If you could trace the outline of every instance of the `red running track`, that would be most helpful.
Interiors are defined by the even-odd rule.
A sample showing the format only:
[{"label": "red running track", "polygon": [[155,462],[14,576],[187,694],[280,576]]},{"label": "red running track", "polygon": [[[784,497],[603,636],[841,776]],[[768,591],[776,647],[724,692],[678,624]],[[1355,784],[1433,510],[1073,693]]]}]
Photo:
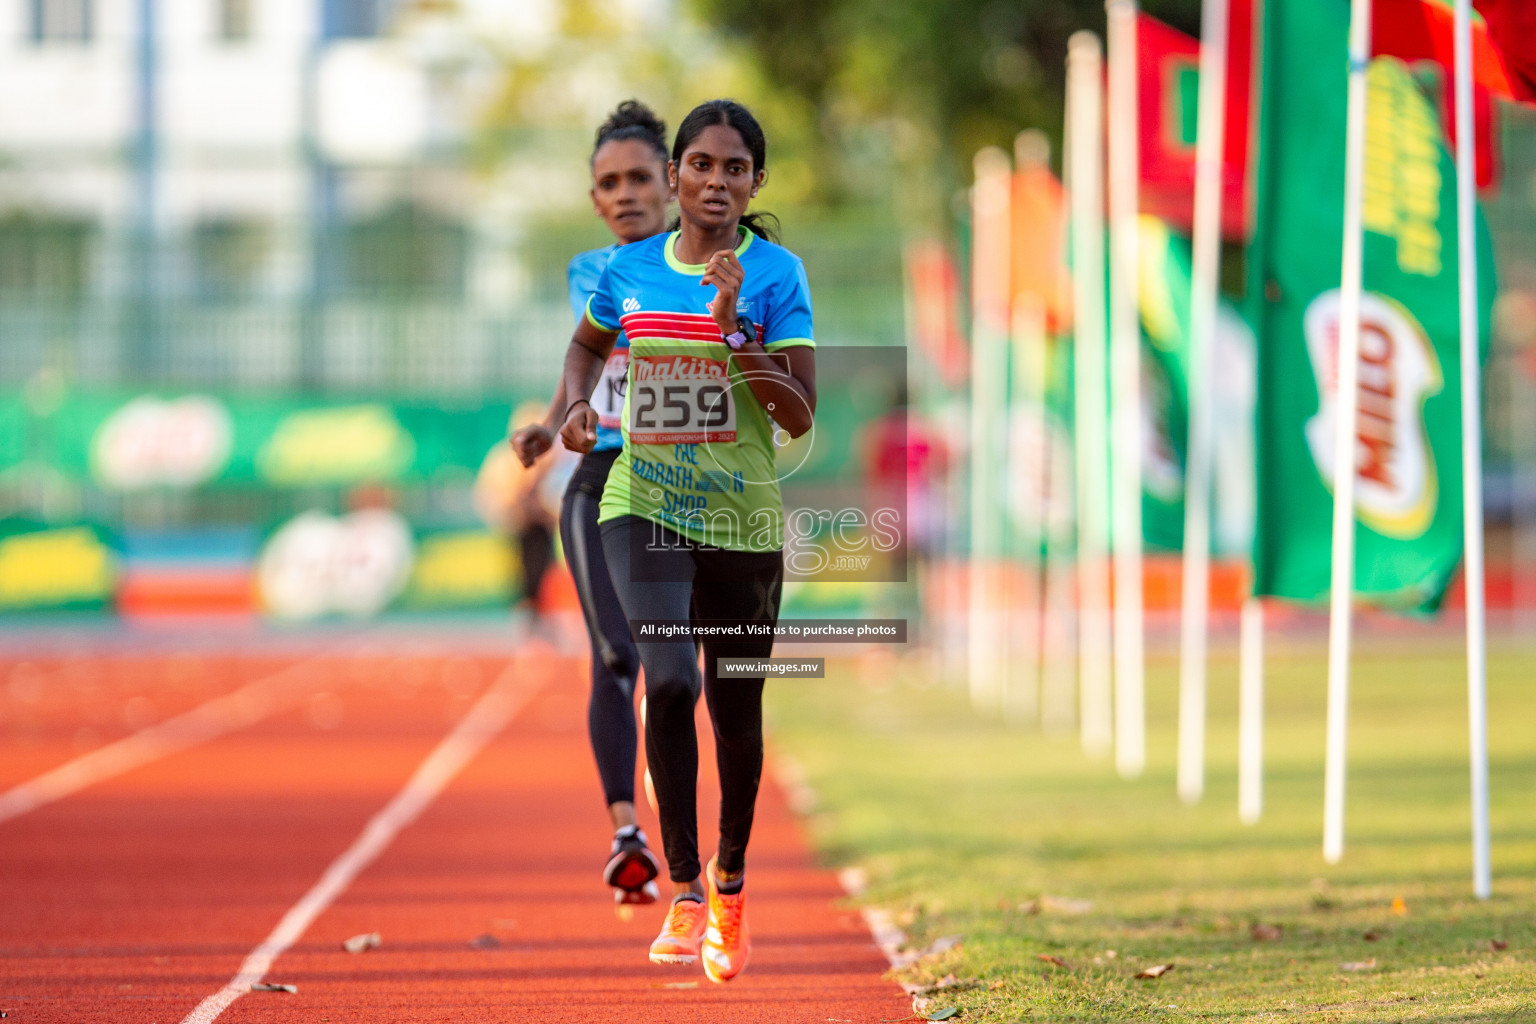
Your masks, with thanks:
[{"label": "red running track", "polygon": [[[74,658],[0,661],[0,789],[8,789],[106,742],[286,669],[286,684],[249,724],[106,779],[0,823],[0,1010],[17,1022],[177,1024],[230,982],[242,964],[509,666],[506,659],[417,652],[404,656]],[[265,980],[297,986],[298,992],[245,992],[216,1018],[221,1022],[304,1021],[812,1022],[896,1020],[911,1012],[857,913],[840,905],[841,892],[829,872],[816,868],[781,791],[765,778],[749,862],[754,957],[745,974],[725,986],[711,985],[699,968],[653,967],[644,955],[664,911],[640,907],[628,924],[617,917],[599,875],[609,832],[585,735],[585,665],[545,651],[519,654],[509,669],[522,701],[514,717],[274,961]],[[708,854],[715,795],[711,751],[704,750],[701,778],[701,841]],[[341,949],[349,935],[380,932],[382,946],[358,955]]]}]

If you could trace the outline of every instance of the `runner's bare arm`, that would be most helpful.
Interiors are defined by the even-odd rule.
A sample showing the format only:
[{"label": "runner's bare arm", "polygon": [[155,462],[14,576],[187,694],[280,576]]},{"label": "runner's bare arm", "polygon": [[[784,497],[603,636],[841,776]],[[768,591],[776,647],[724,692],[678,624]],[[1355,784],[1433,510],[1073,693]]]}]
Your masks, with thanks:
[{"label": "runner's bare arm", "polygon": [[[753,341],[731,356],[747,375],[747,381],[753,393],[778,424],[793,437],[798,438],[811,428],[817,403],[815,380],[815,349],[809,346],[794,346],[772,354],[768,353],[757,342]],[[787,356],[788,370],[783,366]]]},{"label": "runner's bare arm", "polygon": [[566,354],[561,387],[565,395],[583,396],[568,403],[560,433],[561,440],[568,449],[582,453],[589,452],[595,443],[598,415],[586,398],[592,394],[619,332],[604,331],[584,317],[577,325]]}]

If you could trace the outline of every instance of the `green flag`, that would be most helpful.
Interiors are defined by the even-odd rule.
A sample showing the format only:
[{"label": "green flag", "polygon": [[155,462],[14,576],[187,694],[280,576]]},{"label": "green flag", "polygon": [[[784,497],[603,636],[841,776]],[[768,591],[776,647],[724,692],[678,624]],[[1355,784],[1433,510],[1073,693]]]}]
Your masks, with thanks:
[{"label": "green flag", "polygon": [[[1142,515],[1144,544],[1152,550],[1179,551],[1183,546],[1185,468],[1189,410],[1192,259],[1190,242],[1154,215],[1138,217],[1138,316],[1141,336],[1142,462]],[[1242,314],[1226,298],[1219,299],[1212,354],[1218,386],[1212,409],[1216,432],[1212,482],[1213,519],[1212,550],[1218,555],[1246,555],[1253,537],[1253,491],[1252,438],[1254,361],[1252,332]],[[1069,354],[1062,359],[1058,415],[1062,423],[1072,423],[1072,364]],[[1108,453],[1111,464],[1119,453],[1111,446]],[[1109,401],[1108,375],[1104,400]]]},{"label": "green flag", "polygon": [[1139,218],[1138,303],[1142,337],[1143,534],[1147,546],[1179,551],[1182,547],[1184,520],[1184,469],[1187,444],[1190,337],[1191,258],[1188,242],[1170,231],[1163,221],[1145,214]]},{"label": "green flag", "polygon": [[[1361,314],[1355,591],[1366,601],[1391,608],[1430,610],[1438,605],[1460,559],[1462,536],[1455,170],[1431,100],[1400,60],[1384,57],[1373,60],[1368,72],[1368,108],[1364,203],[1364,286]],[[1293,0],[1267,4],[1256,235],[1249,254],[1249,314],[1259,337],[1258,517],[1254,548],[1254,593],[1306,602],[1326,600],[1330,583],[1333,452],[1343,209],[1348,5],[1339,0]],[[1479,217],[1479,286],[1485,340],[1493,289],[1492,260],[1486,229]]]},{"label": "green flag", "polygon": [[[1138,305],[1142,336],[1143,464],[1143,534],[1148,547],[1173,551],[1182,550],[1185,512],[1184,493],[1188,435],[1192,319],[1191,312],[1192,260],[1190,242],[1157,218],[1144,214],[1139,220],[1139,268]],[[1217,555],[1246,552],[1252,539],[1252,334],[1240,315],[1225,299],[1220,299],[1212,342],[1216,392],[1210,396],[1215,433],[1212,470],[1213,550]]]}]

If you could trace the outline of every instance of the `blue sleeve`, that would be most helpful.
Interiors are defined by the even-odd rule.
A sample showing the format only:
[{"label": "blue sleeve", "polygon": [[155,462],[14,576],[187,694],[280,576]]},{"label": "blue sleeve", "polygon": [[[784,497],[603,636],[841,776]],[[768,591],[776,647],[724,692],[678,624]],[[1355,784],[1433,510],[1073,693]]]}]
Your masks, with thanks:
[{"label": "blue sleeve", "polygon": [[584,317],[602,331],[615,332],[620,329],[619,311],[612,300],[612,275],[610,262],[604,266],[584,307]]},{"label": "blue sleeve", "polygon": [[579,321],[585,314],[587,300],[594,289],[600,277],[602,266],[592,259],[592,252],[583,252],[572,258],[568,266],[568,296],[574,319]]},{"label": "blue sleeve", "polygon": [[810,291],[803,263],[795,258],[792,269],[785,273],[775,291],[764,328],[764,347],[769,350],[797,346],[815,346]]}]

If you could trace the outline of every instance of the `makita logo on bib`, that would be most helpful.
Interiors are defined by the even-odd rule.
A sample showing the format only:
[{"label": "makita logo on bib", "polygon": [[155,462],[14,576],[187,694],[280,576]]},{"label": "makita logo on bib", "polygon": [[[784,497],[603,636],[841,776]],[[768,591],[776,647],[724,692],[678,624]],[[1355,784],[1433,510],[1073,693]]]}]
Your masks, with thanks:
[{"label": "makita logo on bib", "polygon": [[[1441,390],[1443,383],[1439,362],[1424,329],[1404,307],[1384,296],[1366,291],[1361,298],[1357,488],[1358,520],[1379,533],[1400,539],[1421,536],[1434,517],[1438,496],[1437,476],[1423,416],[1425,399]],[[1304,318],[1305,338],[1319,389],[1319,413],[1306,423],[1306,438],[1313,458],[1326,484],[1332,487],[1338,370],[1339,294],[1337,289],[1321,294],[1310,304]]]},{"label": "makita logo on bib", "polygon": [[672,356],[648,356],[634,360],[634,376],[636,381],[653,381],[717,380],[726,377],[726,364],[722,361],[713,360],[690,356],[676,355]]}]

